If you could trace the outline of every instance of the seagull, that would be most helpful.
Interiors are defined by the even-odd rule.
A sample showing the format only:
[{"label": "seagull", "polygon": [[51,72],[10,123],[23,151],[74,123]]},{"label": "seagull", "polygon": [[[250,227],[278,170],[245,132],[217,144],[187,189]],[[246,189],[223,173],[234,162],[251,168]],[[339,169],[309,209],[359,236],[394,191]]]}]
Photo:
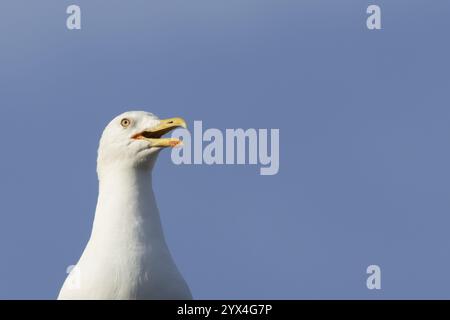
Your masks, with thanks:
[{"label": "seagull", "polygon": [[94,221],[90,238],[79,260],[67,277],[58,295],[59,300],[92,299],[96,300],[129,299],[192,299],[191,291],[178,269],[167,246],[161,224],[160,217],[152,187],[151,173],[159,153],[164,148],[181,146],[182,142],[175,138],[162,138],[163,135],[178,127],[186,128],[186,122],[181,118],[160,119],[151,113],[140,111],[128,111],[114,118],[105,128],[101,137],[98,150],[97,171],[99,182],[99,191]]}]

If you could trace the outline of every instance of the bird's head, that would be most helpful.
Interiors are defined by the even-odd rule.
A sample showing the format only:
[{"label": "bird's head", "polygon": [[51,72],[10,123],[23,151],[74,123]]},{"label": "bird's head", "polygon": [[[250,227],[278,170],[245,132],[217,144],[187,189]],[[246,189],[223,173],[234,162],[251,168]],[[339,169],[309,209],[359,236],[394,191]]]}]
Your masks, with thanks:
[{"label": "bird's head", "polygon": [[174,147],[181,146],[182,142],[178,139],[172,138],[162,138],[163,135],[178,127],[186,128],[186,122],[181,118],[160,119],[151,113],[140,111],[130,111],[122,114],[113,119],[105,128],[101,137],[98,152],[98,169],[113,166],[140,168],[151,168],[153,165],[160,150],[167,147]]}]

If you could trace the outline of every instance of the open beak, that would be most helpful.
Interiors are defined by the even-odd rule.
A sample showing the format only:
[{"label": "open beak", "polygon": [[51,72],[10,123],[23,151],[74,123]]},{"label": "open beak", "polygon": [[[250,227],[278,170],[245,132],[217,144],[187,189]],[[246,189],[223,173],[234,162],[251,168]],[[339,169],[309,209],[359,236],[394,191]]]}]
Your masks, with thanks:
[{"label": "open beak", "polygon": [[178,139],[174,138],[160,138],[165,134],[169,132],[178,127],[187,128],[186,122],[181,118],[170,118],[166,119],[160,120],[160,123],[155,127],[150,128],[143,131],[132,136],[133,139],[144,140],[150,143],[152,147],[175,147],[182,146],[182,141]]}]

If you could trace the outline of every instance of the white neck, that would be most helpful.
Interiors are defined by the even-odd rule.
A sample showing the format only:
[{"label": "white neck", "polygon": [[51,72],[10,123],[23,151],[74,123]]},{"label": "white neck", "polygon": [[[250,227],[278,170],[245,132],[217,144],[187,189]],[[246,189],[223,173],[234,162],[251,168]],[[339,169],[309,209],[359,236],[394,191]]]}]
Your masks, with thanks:
[{"label": "white neck", "polygon": [[119,164],[103,168],[99,173],[99,193],[95,217],[91,236],[91,240],[103,242],[104,241],[109,245],[116,245],[120,247],[125,244],[142,247],[152,243],[152,245],[160,245],[166,247],[158,209],[152,187],[151,168],[133,168]]}]

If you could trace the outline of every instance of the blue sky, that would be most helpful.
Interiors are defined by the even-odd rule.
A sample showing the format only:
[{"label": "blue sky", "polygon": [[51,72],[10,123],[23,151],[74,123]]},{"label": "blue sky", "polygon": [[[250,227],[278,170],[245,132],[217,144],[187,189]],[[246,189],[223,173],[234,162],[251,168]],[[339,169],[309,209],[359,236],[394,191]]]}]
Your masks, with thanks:
[{"label": "blue sky", "polygon": [[[168,152],[161,154],[154,172],[154,185],[167,240],[178,265],[196,298],[289,298],[450,298],[450,233],[450,156],[449,59],[450,3],[446,0],[375,1],[343,0],[291,1],[287,0],[167,1],[43,1],[3,0],[0,9],[0,136],[2,141],[0,194],[2,206],[0,220],[0,298],[55,299],[64,279],[66,267],[77,261],[89,237],[97,197],[96,150],[101,132],[110,119],[123,111],[141,109],[164,117],[183,116],[191,126],[195,120],[202,120],[204,128],[280,128],[280,170],[276,176],[260,176],[258,166],[173,165]],[[66,6],[76,2],[82,9],[82,30],[66,30]],[[366,27],[366,7],[374,3],[382,8],[382,31],[369,31]],[[373,263],[382,267],[382,290],[366,289],[366,268]]]}]

